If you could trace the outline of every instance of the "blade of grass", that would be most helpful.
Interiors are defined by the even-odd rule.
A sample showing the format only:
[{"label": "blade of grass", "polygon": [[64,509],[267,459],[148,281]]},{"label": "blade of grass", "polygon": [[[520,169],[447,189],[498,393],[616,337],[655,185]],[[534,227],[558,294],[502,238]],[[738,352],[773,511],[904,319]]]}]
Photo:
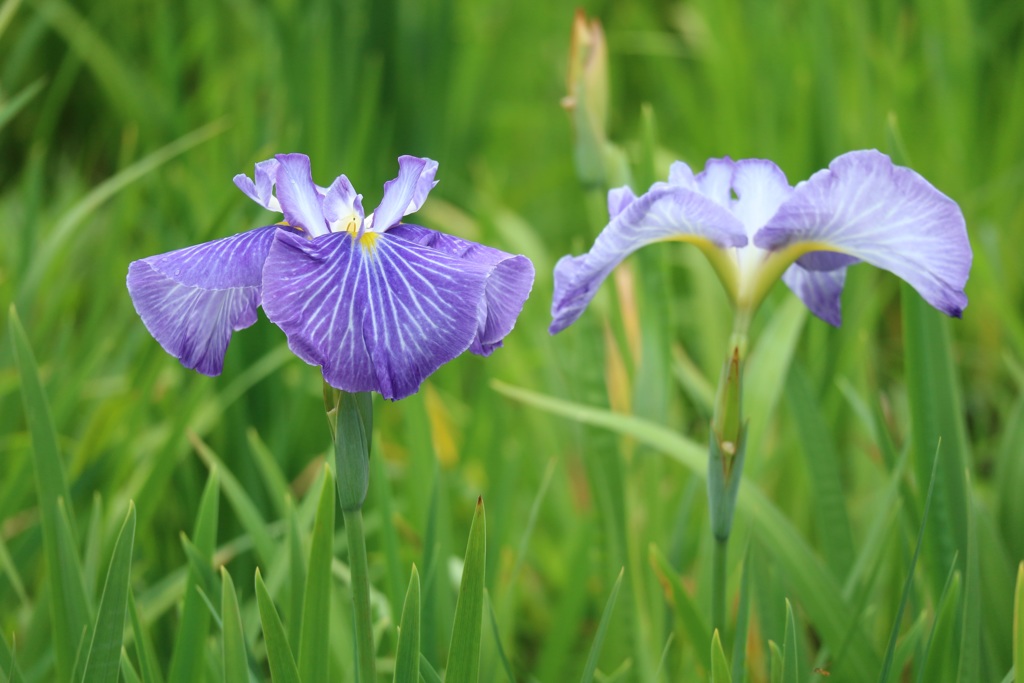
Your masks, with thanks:
[{"label": "blade of grass", "polygon": [[134,502],[129,502],[128,513],[117,538],[108,570],[92,635],[92,640],[86,662],[83,683],[116,683],[119,675],[129,588],[131,564],[134,541],[136,518]]},{"label": "blade of grass", "polygon": [[444,683],[476,683],[479,673],[483,610],[483,599],[486,559],[486,521],[482,497],[478,498],[471,525],[456,608]]},{"label": "blade of grass", "polygon": [[581,679],[581,683],[593,683],[598,661],[605,637],[624,576],[624,569],[622,569],[612,587],[596,632]]},{"label": "blade of grass", "polygon": [[936,610],[936,618],[925,654],[924,665],[918,669],[917,683],[944,683],[951,680],[953,674],[957,669],[957,660],[958,653],[955,646],[955,633],[957,625],[957,612],[961,595],[961,576],[954,565]]},{"label": "blade of grass", "polygon": [[329,468],[325,466],[323,483],[313,529],[303,605],[302,624],[299,646],[298,669],[302,680],[306,683],[326,682],[328,678],[328,658],[323,655],[330,650],[329,629],[331,597],[331,560],[333,556],[333,546],[335,523],[335,488],[333,476]]},{"label": "blade of grass", "polygon": [[[196,588],[202,584],[202,577],[193,565],[189,569],[185,584],[181,614],[174,642],[168,678],[169,683],[189,683],[200,680],[210,619],[209,611]],[[201,497],[193,533],[194,545],[207,561],[203,563],[207,566],[215,548],[219,511],[219,469],[215,468],[210,471]]]},{"label": "blade of grass", "polygon": [[42,90],[46,82],[46,78],[40,78],[24,88],[16,95],[12,98],[0,104],[0,132],[4,126]]},{"label": "blade of grass", "polygon": [[486,610],[488,615],[494,640],[499,658],[509,683],[514,683],[517,679],[513,672],[502,642],[498,622],[490,596],[489,591],[485,588],[484,594]]},{"label": "blade of grass", "polygon": [[419,683],[420,677],[420,585],[418,572],[414,564],[402,611],[400,629],[395,662],[394,683]]},{"label": "blade of grass", "polygon": [[739,683],[743,682],[745,678],[746,655],[750,609],[750,553],[748,545],[744,553],[740,590],[738,600],[738,611],[736,620],[735,633],[731,662],[731,671]]},{"label": "blade of grass", "polygon": [[422,653],[419,657],[421,668],[421,679],[426,681],[428,683],[443,683],[441,677]]},{"label": "blade of grass", "polygon": [[141,676],[146,683],[163,683],[163,678],[155,664],[156,658],[150,634],[143,627],[134,597],[133,592],[128,590],[128,613],[131,621],[134,637],[135,649]]},{"label": "blade of grass", "polygon": [[718,630],[716,629],[713,634],[711,642],[711,679],[712,683],[732,683],[732,677],[730,671],[730,666],[725,656],[722,646]]},{"label": "blade of grass", "polygon": [[0,633],[0,676],[11,683],[23,683],[24,679],[17,662],[13,637],[12,643],[9,647],[5,638]]},{"label": "blade of grass", "polygon": [[[711,639],[711,631],[692,598],[683,586],[675,569],[657,546],[651,544],[649,551],[651,564],[663,585],[667,584],[671,592],[677,618],[687,633],[679,633],[680,641],[695,644],[708,643]],[[697,646],[694,649],[705,671],[710,671],[712,662],[705,648]]]},{"label": "blade of grass", "polygon": [[923,542],[929,514],[931,507],[935,490],[936,476],[940,459],[941,443],[935,453],[921,522],[915,547],[902,593],[899,605],[890,635],[881,671],[878,679],[880,683],[887,683],[892,665],[904,611],[913,587],[914,572]]},{"label": "blade of grass", "polygon": [[782,653],[783,660],[782,683],[798,683],[800,678],[797,635],[794,615],[791,604],[787,597],[786,602],[786,617],[785,636]]},{"label": "blade of grass", "polygon": [[266,646],[268,663],[271,671],[272,680],[278,683],[300,683],[301,679],[282,623],[258,568],[255,575],[255,587],[258,606]]},{"label": "blade of grass", "polygon": [[783,683],[784,667],[784,660],[782,652],[774,641],[769,641],[770,659],[770,683]]},{"label": "blade of grass", "polygon": [[72,530],[68,529],[70,537],[65,543],[61,543],[59,501],[69,501],[70,497],[50,407],[41,383],[36,362],[23,327],[13,304],[9,310],[8,328],[15,360],[19,370],[25,414],[31,436],[41,528],[51,593],[51,619],[57,677],[62,680],[72,680],[75,656],[82,631],[89,621],[89,611],[79,569],[75,577],[78,560]]},{"label": "blade of grass", "polygon": [[221,567],[222,598],[221,603],[223,678],[226,683],[249,683],[249,675],[245,642],[240,611],[236,592],[230,575],[225,567]]}]

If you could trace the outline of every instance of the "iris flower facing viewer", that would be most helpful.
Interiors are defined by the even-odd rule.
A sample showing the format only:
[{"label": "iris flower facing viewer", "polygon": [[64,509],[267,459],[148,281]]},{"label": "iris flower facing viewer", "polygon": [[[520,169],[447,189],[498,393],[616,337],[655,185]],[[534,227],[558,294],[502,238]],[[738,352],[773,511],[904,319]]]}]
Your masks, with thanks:
[{"label": "iris flower facing viewer", "polygon": [[399,176],[385,184],[381,203],[371,215],[364,215],[361,197],[344,174],[326,188],[313,184],[308,156],[286,153],[256,164],[253,180],[243,174],[234,177],[235,184],[262,207],[285,216],[282,222],[131,263],[127,283],[134,306],[156,341],[186,366],[208,375],[220,374],[231,333],[255,324],[258,306],[285,332],[290,349],[309,364],[321,366],[325,382],[347,392],[377,392],[392,401],[413,394],[428,375],[466,350],[488,356],[512,329],[532,286],[534,273],[530,260],[400,220],[421,207],[435,183],[436,161],[409,156],[399,157]]},{"label": "iris flower facing viewer", "polygon": [[968,303],[964,291],[973,257],[960,207],[911,169],[895,166],[887,156],[874,150],[845,153],[808,179],[791,188],[783,172],[769,160],[711,159],[696,176],[683,161],[672,164],[668,181],[656,183],[638,198],[626,187],[609,192],[610,221],[586,255],[563,257],[556,266],[551,332],[556,333],[571,325],[584,311],[603,279],[627,256],[644,245],[662,241],[693,242],[707,255],[736,306],[738,323],[742,329],[775,281],[781,277],[817,317],[837,326],[841,323],[840,302],[847,266],[863,261],[894,273],[913,286],[930,305],[957,318]]}]

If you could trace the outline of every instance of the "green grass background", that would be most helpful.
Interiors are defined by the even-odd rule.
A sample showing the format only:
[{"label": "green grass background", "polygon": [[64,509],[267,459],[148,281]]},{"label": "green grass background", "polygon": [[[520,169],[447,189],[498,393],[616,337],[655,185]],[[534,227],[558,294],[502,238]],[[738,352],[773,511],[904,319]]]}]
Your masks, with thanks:
[{"label": "green grass background", "polygon": [[[413,562],[423,578],[422,653],[436,671],[445,668],[462,558],[478,494],[487,502],[487,590],[480,680],[562,681],[583,678],[594,634],[603,633],[596,680],[710,681],[710,546],[700,454],[731,318],[725,294],[698,252],[676,244],[640,254],[604,290],[580,323],[554,339],[546,333],[555,260],[585,250],[602,224],[600,189],[577,181],[570,119],[562,109],[573,3],[502,0],[203,0],[72,3],[67,0],[3,0],[0,9],[0,315],[8,325],[13,303],[36,359],[67,481],[65,493],[44,482],[42,447],[26,416],[42,404],[25,389],[30,364],[7,337],[0,350],[0,677],[58,681],[61,647],[89,651],[52,611],[58,575],[80,584],[82,622],[92,624],[120,529],[133,500],[129,611],[120,676],[125,680],[231,680],[218,615],[221,564],[235,580],[248,669],[257,680],[269,674],[252,578],[258,566],[292,639],[298,638],[306,560],[330,436],[323,415],[319,373],[288,354],[283,334],[265,319],[232,339],[222,377],[210,379],[184,369],[156,345],[135,314],[123,283],[129,261],[262,225],[267,214],[232,187],[231,177],[276,152],[305,151],[322,186],[344,171],[373,207],[400,153],[437,158],[440,181],[418,222],[534,259],[538,278],[517,327],[491,359],[463,356],[434,374],[419,394],[395,404],[377,403],[371,493],[365,511],[382,677],[393,668],[397,625]],[[1024,4],[1002,0],[841,1],[685,0],[586,4],[605,26],[610,54],[610,137],[623,147],[638,191],[680,157],[699,168],[708,156],[770,157],[796,182],[848,149],[879,148],[915,168],[963,207],[975,256],[963,321],[946,321],[890,275],[863,265],[850,270],[840,330],[813,319],[781,285],[756,318],[745,392],[751,440],[729,563],[730,622],[749,620],[749,640],[732,680],[769,681],[772,642],[787,647],[785,681],[834,681],[1012,681],[1014,576],[1024,553],[1024,268]],[[340,529],[335,541],[326,670],[333,680],[353,680],[345,541]],[[939,438],[934,496],[917,562],[914,551]],[[625,576],[606,630],[597,627],[622,567]],[[55,528],[67,553],[55,568],[46,549]],[[898,637],[887,677],[882,671],[894,624]]]}]

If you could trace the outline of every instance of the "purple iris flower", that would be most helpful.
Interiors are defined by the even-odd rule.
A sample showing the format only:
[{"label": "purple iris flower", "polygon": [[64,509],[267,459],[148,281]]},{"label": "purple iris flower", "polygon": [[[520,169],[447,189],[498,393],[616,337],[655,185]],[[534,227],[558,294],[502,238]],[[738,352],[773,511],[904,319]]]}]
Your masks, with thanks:
[{"label": "purple iris flower", "polygon": [[638,198],[626,187],[609,191],[608,203],[611,220],[586,255],[564,257],[556,264],[551,334],[564,330],[580,316],[607,275],[632,252],[656,241],[692,242],[705,253],[722,280],[739,313],[749,318],[772,286],[780,277],[816,316],[837,327],[841,323],[840,302],[847,266],[863,261],[894,273],[913,286],[930,305],[951,316],[960,317],[968,302],[963,290],[973,261],[964,219],[958,205],[911,169],[895,166],[885,154],[871,150],[845,153],[806,180],[791,188],[782,170],[768,159],[711,159],[697,176],[682,161],[672,164],[668,181],[656,183]]},{"label": "purple iris flower", "polygon": [[261,304],[268,318],[285,332],[290,349],[309,364],[321,366],[325,382],[347,392],[377,392],[394,401],[414,393],[427,376],[466,350],[488,356],[512,329],[533,284],[534,270],[530,260],[416,225],[399,223],[403,217],[418,210],[435,184],[436,161],[404,155],[399,158],[399,175],[384,185],[383,198],[375,211],[366,217],[360,196],[343,174],[326,189],[313,184],[308,156],[285,153],[255,165],[254,180],[240,173],[233,181],[248,196],[268,210],[283,213],[283,222],[130,263],[127,285],[136,310],[155,339],[184,365],[207,375],[219,375],[232,332],[254,325]]}]

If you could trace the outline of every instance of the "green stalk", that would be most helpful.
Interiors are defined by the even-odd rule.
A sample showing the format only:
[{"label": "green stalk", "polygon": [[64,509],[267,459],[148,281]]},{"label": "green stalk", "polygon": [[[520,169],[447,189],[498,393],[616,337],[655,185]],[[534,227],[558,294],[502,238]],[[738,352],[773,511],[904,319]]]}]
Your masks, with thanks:
[{"label": "green stalk", "polygon": [[376,683],[375,652],[372,619],[370,609],[370,587],[362,513],[360,508],[343,510],[343,517],[348,541],[355,634],[356,656],[356,680],[362,683]]},{"label": "green stalk", "polygon": [[712,629],[717,631],[724,640],[726,633],[726,591],[728,536],[726,538],[714,538],[713,555],[712,588]]}]

